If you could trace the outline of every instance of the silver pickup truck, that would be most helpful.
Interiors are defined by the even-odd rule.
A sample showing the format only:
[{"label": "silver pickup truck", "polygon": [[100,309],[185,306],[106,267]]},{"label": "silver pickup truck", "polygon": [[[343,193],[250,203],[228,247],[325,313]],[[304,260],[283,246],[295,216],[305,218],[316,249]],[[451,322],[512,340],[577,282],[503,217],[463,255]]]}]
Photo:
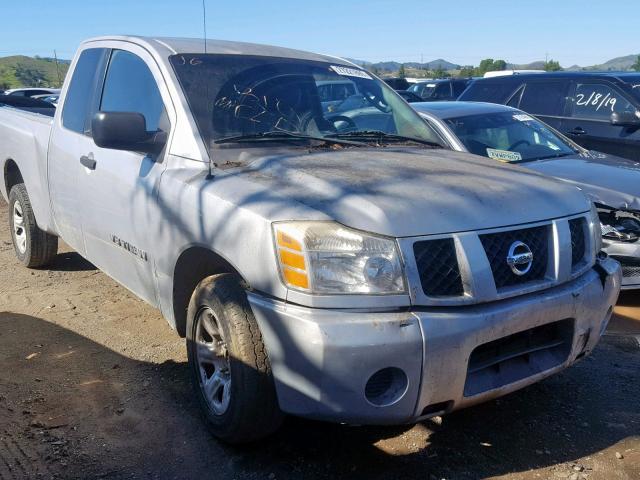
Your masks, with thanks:
[{"label": "silver pickup truck", "polygon": [[[598,215],[578,189],[525,170],[442,148],[443,141],[396,93],[371,74],[342,59],[280,48],[230,42],[107,36],[84,42],[72,63],[56,110],[26,105],[0,107],[0,188],[10,207],[10,226],[18,259],[28,267],[44,267],[56,254],[58,237],[142,299],[159,308],[178,334],[185,337],[195,391],[213,434],[231,443],[261,438],[277,428],[284,413],[350,424],[400,424],[438,415],[506,394],[560,371],[593,350],[606,327],[620,289],[620,264],[601,254]],[[317,85],[351,81],[359,98],[350,107],[324,108]]]}]

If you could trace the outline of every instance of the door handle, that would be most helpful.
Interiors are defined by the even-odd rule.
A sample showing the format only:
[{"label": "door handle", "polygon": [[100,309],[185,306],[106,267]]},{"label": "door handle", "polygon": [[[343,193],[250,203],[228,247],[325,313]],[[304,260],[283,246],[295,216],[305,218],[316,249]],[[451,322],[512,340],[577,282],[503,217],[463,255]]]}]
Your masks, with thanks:
[{"label": "door handle", "polygon": [[84,155],[80,157],[80,163],[85,167],[91,170],[95,170],[96,168],[97,162],[93,158],[89,156]]},{"label": "door handle", "polygon": [[582,135],[586,134],[586,131],[581,127],[577,127],[572,130],[566,133],[573,135]]}]

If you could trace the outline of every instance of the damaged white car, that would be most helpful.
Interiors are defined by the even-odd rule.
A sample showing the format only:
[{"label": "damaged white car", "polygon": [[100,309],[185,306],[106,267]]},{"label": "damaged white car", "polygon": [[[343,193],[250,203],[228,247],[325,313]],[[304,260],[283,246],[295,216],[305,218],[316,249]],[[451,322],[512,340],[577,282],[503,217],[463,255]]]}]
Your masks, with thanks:
[{"label": "damaged white car", "polygon": [[584,149],[547,125],[524,112],[507,106],[476,102],[426,102],[411,104],[431,126],[435,128],[453,150],[464,151],[525,167],[566,181],[576,185],[592,199],[598,208],[602,230],[604,251],[622,264],[623,277],[622,289],[640,289],[640,162]]}]

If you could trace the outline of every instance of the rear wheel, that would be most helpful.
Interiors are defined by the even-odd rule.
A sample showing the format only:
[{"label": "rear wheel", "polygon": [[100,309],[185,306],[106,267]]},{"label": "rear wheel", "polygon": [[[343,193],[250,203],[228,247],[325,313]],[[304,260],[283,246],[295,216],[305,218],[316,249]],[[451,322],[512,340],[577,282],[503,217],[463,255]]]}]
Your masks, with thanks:
[{"label": "rear wheel", "polygon": [[32,268],[42,267],[50,263],[57,254],[58,246],[58,238],[40,229],[37,224],[25,186],[21,183],[13,186],[9,194],[10,222],[13,243],[17,258],[27,267]]},{"label": "rear wheel", "polygon": [[283,416],[278,406],[274,383],[269,362],[259,328],[242,287],[236,276],[228,274],[210,276],[199,284],[192,296],[188,311],[187,346],[192,382],[202,411],[213,434],[222,440],[231,443],[244,443],[262,438],[273,432],[279,427]]}]

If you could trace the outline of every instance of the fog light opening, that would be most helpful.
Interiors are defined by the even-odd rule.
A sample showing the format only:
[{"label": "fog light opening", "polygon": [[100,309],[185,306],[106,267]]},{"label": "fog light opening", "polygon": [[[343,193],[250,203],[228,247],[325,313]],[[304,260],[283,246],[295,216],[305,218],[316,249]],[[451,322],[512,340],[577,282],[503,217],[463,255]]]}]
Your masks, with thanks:
[{"label": "fog light opening", "polygon": [[395,367],[388,367],[380,370],[373,374],[367,382],[365,389],[365,397],[368,402],[377,407],[384,407],[392,405],[399,401],[405,394],[408,388],[408,379],[403,370]]}]

